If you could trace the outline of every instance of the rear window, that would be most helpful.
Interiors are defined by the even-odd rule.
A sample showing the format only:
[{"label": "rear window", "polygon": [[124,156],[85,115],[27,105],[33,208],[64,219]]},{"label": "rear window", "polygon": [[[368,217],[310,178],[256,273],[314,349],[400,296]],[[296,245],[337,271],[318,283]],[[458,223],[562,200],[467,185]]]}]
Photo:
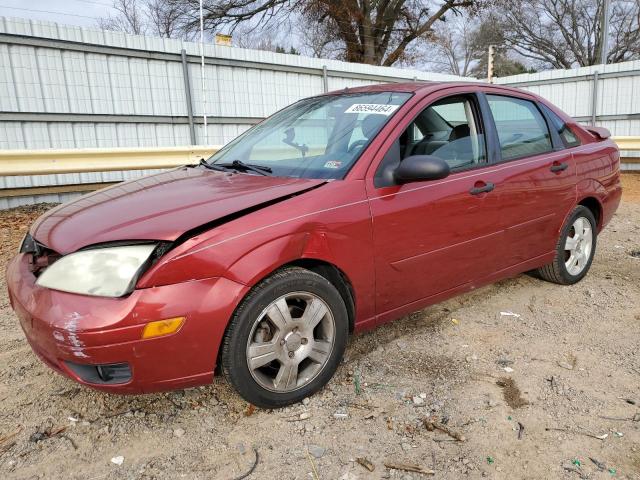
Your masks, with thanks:
[{"label": "rear window", "polygon": [[553,149],[549,130],[545,120],[535,103],[530,101],[516,98],[494,95],[486,95],[495,123],[500,143],[503,160],[507,160],[536,155],[552,151]]},{"label": "rear window", "polygon": [[555,128],[562,140],[564,145],[568,148],[578,146],[580,145],[580,141],[568,125],[554,112],[544,104],[540,104],[542,108],[550,120],[554,128]]}]

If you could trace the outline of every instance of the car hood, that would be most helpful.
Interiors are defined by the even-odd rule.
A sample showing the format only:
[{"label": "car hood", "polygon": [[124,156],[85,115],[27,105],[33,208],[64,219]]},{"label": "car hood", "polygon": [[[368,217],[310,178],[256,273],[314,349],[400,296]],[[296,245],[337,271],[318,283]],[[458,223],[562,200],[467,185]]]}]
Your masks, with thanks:
[{"label": "car hood", "polygon": [[200,168],[182,168],[123,183],[89,194],[55,208],[38,219],[31,228],[31,235],[40,243],[61,254],[72,252],[86,246],[100,243],[127,240],[158,240],[173,241],[185,232],[211,222],[283,199],[323,184],[325,180],[302,179],[218,172]]}]

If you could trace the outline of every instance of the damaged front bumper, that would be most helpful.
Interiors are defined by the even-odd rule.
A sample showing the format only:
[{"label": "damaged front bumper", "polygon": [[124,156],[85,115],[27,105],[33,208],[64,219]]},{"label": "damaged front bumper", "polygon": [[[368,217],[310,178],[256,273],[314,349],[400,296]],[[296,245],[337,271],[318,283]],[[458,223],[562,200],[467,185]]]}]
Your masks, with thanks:
[{"label": "damaged front bumper", "polygon": [[[93,297],[57,291],[37,286],[35,282],[36,278],[30,270],[26,254],[18,254],[7,266],[7,282],[10,301],[28,341],[35,353],[52,369],[78,382],[98,389],[116,393],[145,393],[183,388],[211,383],[220,344],[228,321],[246,287],[224,278],[214,278],[136,290],[126,297],[120,298]],[[178,316],[186,317],[184,324],[175,334],[142,340],[142,333],[146,323]]]}]

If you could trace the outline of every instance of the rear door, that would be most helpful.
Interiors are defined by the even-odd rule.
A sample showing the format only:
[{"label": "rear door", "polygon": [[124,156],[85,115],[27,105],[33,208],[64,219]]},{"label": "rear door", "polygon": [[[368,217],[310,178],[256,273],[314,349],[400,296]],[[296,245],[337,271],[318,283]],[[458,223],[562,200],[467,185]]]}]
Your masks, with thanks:
[{"label": "rear door", "polygon": [[500,170],[499,189],[497,199],[500,205],[501,221],[504,231],[504,254],[501,260],[503,268],[511,268],[521,264],[525,268],[526,262],[535,261],[554,251],[558,236],[558,232],[567,214],[575,202],[576,168],[571,153],[565,149],[556,129],[552,127],[546,114],[534,99],[487,92],[481,104],[489,111],[494,124],[494,140],[499,148],[496,158]]},{"label": "rear door", "polygon": [[[437,300],[439,294],[446,296],[448,292],[494,271],[500,251],[499,205],[494,191],[496,178],[487,160],[485,125],[476,95],[471,92],[420,102],[400,123],[378,153],[378,159],[374,159],[367,180],[367,188],[373,222],[376,277],[376,307],[380,320],[384,321]],[[449,162],[452,172],[446,179],[410,183],[402,185],[394,184],[388,173],[407,156],[428,153]]]}]

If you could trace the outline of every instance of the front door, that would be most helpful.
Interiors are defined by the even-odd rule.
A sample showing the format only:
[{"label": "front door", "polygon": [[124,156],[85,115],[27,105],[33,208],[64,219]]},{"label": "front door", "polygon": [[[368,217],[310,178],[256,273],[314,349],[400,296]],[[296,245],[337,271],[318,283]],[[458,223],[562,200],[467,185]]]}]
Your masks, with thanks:
[{"label": "front door", "polygon": [[[484,121],[475,94],[465,94],[432,101],[430,105],[426,101],[404,120],[396,131],[397,135],[383,153],[384,157],[376,168],[374,177],[368,180],[368,194],[373,222],[376,276],[377,312],[382,321],[430,303],[430,299],[492,273],[501,249],[501,234],[499,222],[499,205],[496,199],[496,177],[487,161]],[[390,173],[403,159],[412,155],[434,155],[449,162],[452,172],[446,179],[411,183],[400,185],[395,184]]]}]

